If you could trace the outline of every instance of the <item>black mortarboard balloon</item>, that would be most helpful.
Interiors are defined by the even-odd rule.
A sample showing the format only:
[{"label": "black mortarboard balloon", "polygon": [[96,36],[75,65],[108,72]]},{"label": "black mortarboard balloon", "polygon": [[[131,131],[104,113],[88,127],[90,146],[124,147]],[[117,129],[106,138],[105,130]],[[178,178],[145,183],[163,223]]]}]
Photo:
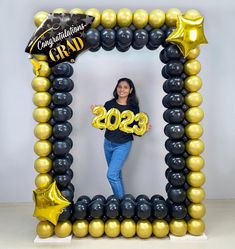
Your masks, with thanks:
[{"label": "black mortarboard balloon", "polygon": [[48,15],[47,19],[41,24],[33,35],[28,44],[25,50],[25,52],[32,54],[43,54],[48,56],[48,61],[51,66],[55,65],[64,61],[74,62],[76,58],[79,54],[85,50],[90,48],[85,39],[85,33],[90,27],[94,19],[94,17],[83,14],[53,13]]}]

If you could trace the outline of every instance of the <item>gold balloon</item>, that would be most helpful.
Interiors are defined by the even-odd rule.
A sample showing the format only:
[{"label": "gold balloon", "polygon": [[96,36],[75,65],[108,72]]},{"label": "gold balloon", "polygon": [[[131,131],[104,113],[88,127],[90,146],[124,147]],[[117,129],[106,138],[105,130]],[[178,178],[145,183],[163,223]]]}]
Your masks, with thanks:
[{"label": "gold balloon", "polygon": [[186,158],[186,165],[190,170],[195,171],[200,171],[204,166],[204,159],[200,156],[190,156]]},{"label": "gold balloon", "polygon": [[82,9],[78,8],[72,8],[74,9],[70,10],[70,13],[73,14],[84,14],[84,11]]},{"label": "gold balloon", "polygon": [[109,28],[109,29],[113,28],[116,24],[116,12],[114,10],[110,9],[107,9],[103,11],[101,17],[101,23],[104,27],[105,28]]},{"label": "gold balloon", "polygon": [[[189,54],[190,50],[195,48],[199,45],[202,44],[206,44],[208,43],[205,37],[203,29],[203,25],[204,17],[200,17],[194,20],[187,19],[182,16],[178,15],[177,14],[177,18],[176,29],[167,37],[166,41],[177,45],[178,49],[179,48],[185,58]],[[166,25],[167,23],[167,14],[166,12]]]},{"label": "gold balloon", "polygon": [[51,74],[51,69],[49,65],[46,61],[38,61],[39,67],[41,67],[37,70],[34,65],[33,70],[33,71],[36,76],[47,77]]},{"label": "gold balloon", "polygon": [[52,115],[52,112],[50,108],[44,107],[39,107],[35,109],[33,113],[33,117],[35,121],[42,123],[48,122],[50,119]]},{"label": "gold balloon", "polygon": [[154,28],[160,28],[165,22],[165,12],[159,9],[155,9],[151,11],[149,15],[149,24]]},{"label": "gold balloon", "polygon": [[[121,114],[119,110],[115,108],[111,108],[107,113],[105,121],[106,130],[107,129],[112,131],[118,129],[119,125],[121,121]],[[115,117],[115,121],[113,124],[112,121],[112,117]]]},{"label": "gold balloon", "polygon": [[137,236],[143,239],[149,238],[152,234],[152,224],[147,220],[139,220],[137,223],[137,228],[136,233],[137,231]]},{"label": "gold balloon", "polygon": [[200,72],[201,68],[201,65],[199,61],[194,59],[195,60],[190,60],[186,61],[186,63],[184,65],[184,71],[186,74],[191,76],[192,75],[196,75]]},{"label": "gold balloon", "polygon": [[48,59],[48,57],[46,55],[42,54],[34,54],[33,56],[36,60],[41,61],[47,61]]},{"label": "gold balloon", "polygon": [[196,123],[189,123],[185,128],[185,133],[187,137],[192,139],[196,139],[201,137],[203,133],[203,129],[201,125]]},{"label": "gold balloon", "polygon": [[72,231],[72,223],[68,220],[64,221],[62,221],[58,222],[56,226],[55,227],[55,235],[61,238],[62,238],[66,237],[70,235]]},{"label": "gold balloon", "polygon": [[135,11],[133,17],[133,23],[137,29],[140,29],[144,27],[148,24],[148,12],[146,10],[142,9],[139,9]]},{"label": "gold balloon", "polygon": [[169,9],[166,13],[165,18],[165,22],[167,26],[171,27],[176,26],[178,16],[181,16],[182,14],[180,10],[176,8],[171,8],[173,9]]},{"label": "gold balloon", "polygon": [[88,232],[88,227],[89,225],[87,220],[78,220],[74,222],[73,227],[73,233],[76,237],[81,238],[87,236]]},{"label": "gold balloon", "polygon": [[35,184],[38,189],[44,189],[48,188],[51,184],[53,180],[51,175],[46,173],[42,173],[44,174],[38,174],[35,179]]},{"label": "gold balloon", "polygon": [[184,86],[187,91],[191,92],[195,92],[199,90],[200,90],[200,89],[202,85],[202,81],[200,77],[198,76],[190,76],[186,78],[184,82]]},{"label": "gold balloon", "polygon": [[105,233],[108,237],[115,238],[113,237],[118,237],[120,233],[120,222],[116,219],[108,219],[105,224]]},{"label": "gold balloon", "polygon": [[203,220],[192,219],[188,221],[188,232],[193,235],[195,236],[199,236],[203,234],[205,230],[205,224]]},{"label": "gold balloon", "polygon": [[41,157],[45,157],[47,156],[51,153],[52,147],[51,143],[49,141],[45,140],[40,140],[36,142],[34,146],[34,151],[37,155]]},{"label": "gold balloon", "polygon": [[188,140],[186,143],[186,150],[190,155],[197,156],[201,154],[204,150],[204,144],[202,140],[198,139],[191,139],[193,140]]},{"label": "gold balloon", "polygon": [[168,223],[164,220],[154,220],[152,224],[153,232],[154,236],[159,237],[157,238],[162,238],[167,236],[169,232],[169,227]]},{"label": "gold balloon", "polygon": [[188,212],[191,217],[195,219],[200,219],[205,216],[206,210],[205,205],[200,203],[198,204],[191,203],[188,207]]},{"label": "gold balloon", "polygon": [[85,14],[88,15],[93,16],[95,18],[93,22],[92,23],[91,27],[94,28],[96,28],[100,23],[101,19],[101,15],[99,11],[100,10],[98,10],[94,8],[91,8],[87,10],[86,9]]},{"label": "gold balloon", "polygon": [[48,13],[44,11],[39,11],[41,12],[37,12],[34,17],[34,22],[37,28],[38,27],[39,27],[46,18],[47,18],[48,14]]},{"label": "gold balloon", "polygon": [[97,238],[102,236],[104,233],[104,224],[103,220],[99,219],[93,219],[89,224],[89,234],[93,237]]},{"label": "gold balloon", "polygon": [[187,223],[183,220],[173,220],[175,219],[171,220],[170,225],[169,224],[170,231],[173,235],[178,236],[184,236],[186,234],[187,230]]},{"label": "gold balloon", "polygon": [[121,113],[121,119],[122,121],[119,126],[119,130],[120,130],[127,133],[133,133],[134,131],[134,129],[132,127],[128,126],[129,124],[133,123],[135,118],[135,114],[131,111],[130,110],[126,110]]},{"label": "gold balloon", "polygon": [[136,233],[136,226],[135,222],[131,219],[126,219],[121,222],[121,233],[123,237],[128,238],[134,237]]},{"label": "gold balloon", "polygon": [[44,140],[49,138],[52,134],[52,126],[50,124],[46,123],[40,123],[36,125],[34,131],[35,136],[39,139]]},{"label": "gold balloon", "polygon": [[190,187],[187,191],[187,198],[192,202],[197,204],[202,202],[204,200],[205,196],[205,192],[203,188],[198,188]]},{"label": "gold balloon", "polygon": [[52,166],[52,160],[48,157],[40,157],[36,159],[34,163],[34,167],[37,172],[43,174],[43,173],[47,173],[51,170]]},{"label": "gold balloon", "polygon": [[35,77],[32,81],[32,87],[35,91],[40,92],[45,92],[49,89],[51,84],[48,78],[44,77]]},{"label": "gold balloon", "polygon": [[62,8],[58,8],[52,11],[54,12],[51,13],[59,13],[57,14],[64,13],[68,13],[68,11],[66,9]]},{"label": "gold balloon", "polygon": [[47,92],[36,92],[33,96],[33,102],[36,106],[41,107],[45,107],[49,105],[51,101],[51,94]]},{"label": "gold balloon", "polygon": [[184,101],[185,99],[185,104],[189,106],[190,107],[195,107],[200,106],[203,100],[202,95],[198,92],[193,92],[191,93],[190,93],[186,95]]},{"label": "gold balloon", "polygon": [[47,221],[41,221],[37,224],[36,231],[37,235],[41,238],[46,238],[51,237],[54,233],[54,226],[51,222]]},{"label": "gold balloon", "polygon": [[184,15],[185,18],[187,19],[194,20],[199,18],[200,16],[201,18],[201,15],[199,11],[194,9],[190,9],[186,11]]},{"label": "gold balloon", "polygon": [[192,123],[196,123],[200,122],[203,118],[204,117],[204,113],[202,109],[199,107],[191,107],[193,108],[189,108],[185,113],[185,116],[187,120],[188,121]]},{"label": "gold balloon", "polygon": [[35,208],[33,216],[47,219],[55,225],[57,224],[60,215],[63,211],[63,209],[71,204],[64,196],[62,196],[59,190],[56,185],[56,184],[55,180],[48,188],[42,190],[38,189],[33,191],[35,204]]},{"label": "gold balloon", "polygon": [[138,123],[138,125],[134,125],[133,128],[134,133],[140,136],[141,136],[147,131],[147,127],[148,121],[149,120],[147,115],[143,112],[142,112],[135,114],[135,121],[139,122]]},{"label": "gold balloon", "polygon": [[205,182],[205,176],[203,172],[189,172],[189,174],[187,176],[187,181],[190,186],[195,187],[201,187]]},{"label": "gold balloon", "polygon": [[130,9],[126,8],[123,8],[119,10],[117,14],[117,24],[121,27],[129,27],[131,25],[133,17],[132,12]]},{"label": "gold balloon", "polygon": [[106,117],[107,112],[105,108],[106,107],[100,106],[95,106],[92,111],[93,114],[97,116],[93,118],[92,122],[92,126],[96,128],[103,129],[107,128],[106,127],[106,123],[102,121],[107,118]]},{"label": "gold balloon", "polygon": [[186,59],[190,60],[195,59],[200,55],[200,47],[198,46],[193,49],[191,49],[186,58]]}]

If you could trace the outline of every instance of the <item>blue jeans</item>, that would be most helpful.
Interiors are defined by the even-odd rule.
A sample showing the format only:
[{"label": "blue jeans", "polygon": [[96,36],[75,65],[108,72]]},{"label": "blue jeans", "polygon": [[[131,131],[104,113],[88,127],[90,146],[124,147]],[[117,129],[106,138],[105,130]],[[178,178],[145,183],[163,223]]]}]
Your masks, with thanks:
[{"label": "blue jeans", "polygon": [[127,142],[122,144],[118,143],[115,143],[110,141],[105,138],[104,143],[104,150],[106,159],[108,166],[107,177],[112,189],[115,196],[119,198],[122,198],[125,193],[124,188],[121,171],[127,158],[131,148],[132,142],[133,141],[129,141]]}]

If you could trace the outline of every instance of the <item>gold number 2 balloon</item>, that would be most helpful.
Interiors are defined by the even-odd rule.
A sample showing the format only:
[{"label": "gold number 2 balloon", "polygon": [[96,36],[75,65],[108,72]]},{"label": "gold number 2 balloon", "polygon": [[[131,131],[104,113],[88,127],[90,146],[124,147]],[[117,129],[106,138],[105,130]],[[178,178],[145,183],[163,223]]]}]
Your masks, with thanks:
[{"label": "gold number 2 balloon", "polygon": [[[107,113],[106,119],[105,124],[106,122],[106,127],[107,129],[112,131],[118,129],[121,119],[121,114],[119,110],[115,108],[111,108]],[[112,123],[112,117],[115,117],[115,119],[114,123]]]},{"label": "gold number 2 balloon", "polygon": [[106,113],[107,113],[106,109],[102,106],[97,106],[93,108],[92,113],[96,115],[93,119],[92,122],[92,126],[96,128],[103,129],[107,128],[106,127],[106,126],[105,122],[100,122],[106,118]]},{"label": "gold number 2 balloon", "polygon": [[134,133],[140,136],[144,134],[146,132],[147,128],[148,121],[148,117],[145,113],[141,112],[137,114],[136,115],[135,117],[135,121],[139,122],[138,123],[138,125],[134,125],[133,127]]},{"label": "gold number 2 balloon", "polygon": [[121,113],[121,118],[123,119],[119,126],[119,129],[124,132],[128,133],[132,133],[134,132],[132,127],[127,126],[131,124],[132,124],[135,118],[135,116],[133,112],[129,110],[126,110]]}]

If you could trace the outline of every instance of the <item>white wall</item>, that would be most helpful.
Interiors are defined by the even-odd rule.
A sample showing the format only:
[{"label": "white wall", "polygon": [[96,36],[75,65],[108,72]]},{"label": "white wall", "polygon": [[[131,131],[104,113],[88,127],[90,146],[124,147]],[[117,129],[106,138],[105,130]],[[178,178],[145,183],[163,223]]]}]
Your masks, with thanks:
[{"label": "white wall", "polygon": [[[33,15],[40,10],[51,11],[59,6],[69,9],[76,7],[84,9],[95,7],[101,10],[108,8],[119,9],[123,7],[128,7],[132,9],[144,8],[149,11],[155,8],[160,8],[165,11],[170,8],[177,7],[184,12],[190,8],[198,9],[205,17],[205,30],[209,45],[201,47],[201,54],[199,58],[203,67],[200,75],[203,79],[204,85],[201,91],[204,96],[203,108],[205,112],[204,124],[205,132],[203,139],[207,148],[203,154],[206,160],[204,171],[208,179],[204,186],[207,193],[207,198],[235,198],[235,155],[234,151],[235,131],[234,127],[235,117],[235,105],[233,100],[235,90],[234,73],[235,63],[233,58],[234,54],[234,42],[235,34],[233,28],[235,17],[235,2],[226,0],[220,2],[199,0],[195,1],[149,1],[133,0],[65,1],[60,0],[52,1],[32,1],[28,0],[14,1],[1,0],[0,31],[0,67],[1,71],[0,82],[0,136],[1,140],[0,147],[0,202],[24,202],[31,201],[32,191],[36,174],[33,167],[33,163],[36,158],[33,151],[33,146],[36,140],[33,135],[35,123],[32,118],[33,111],[31,82],[33,75],[31,66],[24,51],[26,45],[35,28],[33,24]],[[73,78],[75,83],[73,107],[74,115],[72,122],[74,129],[71,137],[74,141],[74,147],[72,151],[75,160],[73,165],[74,173],[73,183],[77,189],[76,196],[82,194],[94,195],[98,193],[111,194],[110,189],[105,177],[106,166],[103,153],[103,131],[97,130],[91,127],[90,122],[92,118],[89,108],[90,104],[102,104],[109,99],[118,78],[125,76],[131,78],[135,82],[142,110],[147,112],[153,125],[153,130],[142,138],[135,139],[132,151],[124,171],[127,192],[135,194],[145,193],[149,195],[156,193],[164,194],[164,190],[166,182],[164,175],[165,168],[164,159],[165,153],[164,142],[166,138],[163,132],[164,123],[162,116],[164,109],[160,103],[164,94],[162,89],[163,79],[160,73],[162,65],[159,60],[158,55],[159,51],[152,52],[144,49],[137,52],[133,50],[127,53],[101,51],[96,53],[87,52],[79,57],[74,67],[75,71]]]}]

